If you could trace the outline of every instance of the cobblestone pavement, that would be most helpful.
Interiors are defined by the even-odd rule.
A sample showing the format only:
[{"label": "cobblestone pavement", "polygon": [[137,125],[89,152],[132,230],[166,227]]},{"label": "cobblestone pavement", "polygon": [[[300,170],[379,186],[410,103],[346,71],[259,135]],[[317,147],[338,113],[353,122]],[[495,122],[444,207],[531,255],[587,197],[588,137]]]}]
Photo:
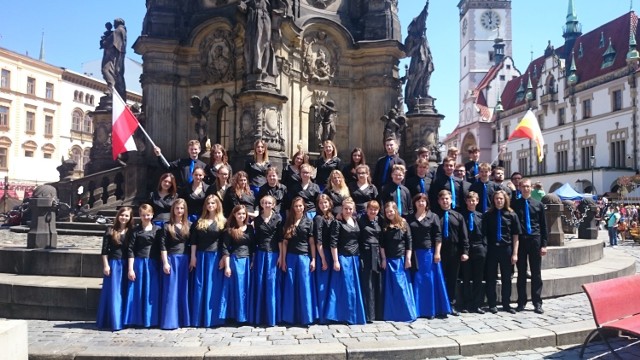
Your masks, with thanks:
[{"label": "cobblestone pavement", "polygon": [[[365,325],[315,325],[308,327],[288,327],[280,326],[268,328],[238,325],[210,329],[200,328],[184,328],[170,331],[155,329],[126,329],[116,332],[98,330],[93,322],[77,322],[29,320],[29,344],[40,348],[76,345],[81,346],[89,345],[102,347],[121,346],[149,347],[268,346],[304,344],[339,343],[347,345],[359,342],[408,340],[435,338],[445,336],[479,334],[520,329],[545,328],[552,325],[567,324],[592,319],[590,307],[585,294],[577,294],[544,301],[545,314],[541,315],[535,314],[530,304],[525,312],[512,315],[502,312],[495,314],[462,314],[458,317],[451,316],[446,319],[419,319],[413,323],[381,322]],[[554,347],[474,357],[480,359],[526,359],[557,358],[568,359],[577,358],[578,350],[565,346],[558,348]],[[98,250],[100,246],[100,237],[58,236],[59,247]],[[0,230],[0,245],[20,245],[26,243],[26,234],[15,234]],[[637,271],[640,272],[640,247],[627,242],[616,249],[605,248],[605,252],[622,250],[636,258]],[[635,343],[626,358],[640,358],[640,345]],[[603,345],[590,345],[588,356],[604,352]],[[599,239],[606,240],[606,231],[600,231]],[[633,342],[622,340],[616,340],[619,346]],[[448,358],[472,359],[459,356]]]}]

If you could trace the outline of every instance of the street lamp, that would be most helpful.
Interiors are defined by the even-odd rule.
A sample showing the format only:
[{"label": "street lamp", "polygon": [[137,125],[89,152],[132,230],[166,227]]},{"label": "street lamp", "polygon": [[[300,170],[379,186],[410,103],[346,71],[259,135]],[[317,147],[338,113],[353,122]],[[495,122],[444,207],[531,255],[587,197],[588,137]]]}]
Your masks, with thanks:
[{"label": "street lamp", "polygon": [[596,155],[591,155],[590,158],[591,176],[591,194],[595,194],[594,175],[595,156]]}]

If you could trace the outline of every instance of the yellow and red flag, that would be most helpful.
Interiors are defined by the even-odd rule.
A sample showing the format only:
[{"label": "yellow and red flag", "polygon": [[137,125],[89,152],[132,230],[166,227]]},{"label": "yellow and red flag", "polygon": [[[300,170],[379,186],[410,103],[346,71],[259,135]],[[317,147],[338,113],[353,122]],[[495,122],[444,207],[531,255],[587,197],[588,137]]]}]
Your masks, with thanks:
[{"label": "yellow and red flag", "polygon": [[526,138],[530,139],[536,143],[537,147],[537,153],[538,161],[542,162],[544,155],[543,151],[544,147],[544,141],[542,133],[537,119],[531,110],[528,110],[525,115],[511,134],[508,139],[509,142],[512,139],[522,138]]}]

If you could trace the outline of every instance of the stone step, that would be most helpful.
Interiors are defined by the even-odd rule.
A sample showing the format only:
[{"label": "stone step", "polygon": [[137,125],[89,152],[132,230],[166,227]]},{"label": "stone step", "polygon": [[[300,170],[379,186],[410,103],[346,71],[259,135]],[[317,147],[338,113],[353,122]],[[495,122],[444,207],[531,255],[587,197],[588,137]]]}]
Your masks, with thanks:
[{"label": "stone step", "polygon": [[[0,317],[14,318],[56,320],[83,321],[94,319],[99,297],[102,279],[93,277],[74,277],[23,275],[0,273]],[[543,270],[543,298],[549,298],[578,293],[582,291],[581,284],[634,274],[635,270],[635,259],[619,250],[612,250],[606,252],[605,257],[595,262],[570,268]],[[512,280],[512,301],[516,301],[516,279]],[[99,265],[99,259],[92,259],[86,258],[87,262],[94,262],[92,266]],[[45,269],[47,264],[34,264]],[[500,295],[500,285],[496,291]]]},{"label": "stone step", "polygon": [[[70,224],[81,224],[90,225],[86,227],[84,225],[77,227],[71,225],[67,228],[57,228],[57,235],[69,235],[92,236],[103,236],[107,225],[91,223],[67,223]],[[30,230],[29,226],[19,225],[21,226],[12,226],[10,229],[11,232],[18,233],[28,233]]]}]

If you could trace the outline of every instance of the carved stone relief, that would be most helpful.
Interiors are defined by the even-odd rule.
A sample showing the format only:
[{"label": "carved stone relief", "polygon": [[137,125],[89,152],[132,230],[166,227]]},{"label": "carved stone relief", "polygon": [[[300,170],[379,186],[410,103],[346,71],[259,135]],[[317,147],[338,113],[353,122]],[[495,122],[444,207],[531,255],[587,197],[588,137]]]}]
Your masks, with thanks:
[{"label": "carved stone relief", "polygon": [[239,0],[202,0],[202,3],[203,7],[208,8],[222,6],[226,5],[230,3],[236,2]]},{"label": "carved stone relief", "polygon": [[200,62],[205,77],[209,83],[215,83],[233,81],[235,77],[234,72],[235,46],[231,40],[233,35],[230,31],[222,29],[217,29],[204,40],[200,45]]},{"label": "carved stone relief", "polygon": [[336,1],[334,0],[307,0],[307,3],[317,8],[324,9],[328,7],[330,5]]},{"label": "carved stone relief", "polygon": [[237,140],[238,146],[251,145],[257,139],[261,139],[265,141],[269,150],[284,151],[284,139],[282,135],[282,121],[281,110],[278,105],[264,104],[258,108],[248,107],[243,111],[240,121],[240,136]]},{"label": "carved stone relief", "polygon": [[303,50],[304,57],[303,62],[303,78],[310,82],[321,82],[330,83],[336,73],[338,66],[339,47],[325,32],[321,31],[309,33],[304,37]]}]

